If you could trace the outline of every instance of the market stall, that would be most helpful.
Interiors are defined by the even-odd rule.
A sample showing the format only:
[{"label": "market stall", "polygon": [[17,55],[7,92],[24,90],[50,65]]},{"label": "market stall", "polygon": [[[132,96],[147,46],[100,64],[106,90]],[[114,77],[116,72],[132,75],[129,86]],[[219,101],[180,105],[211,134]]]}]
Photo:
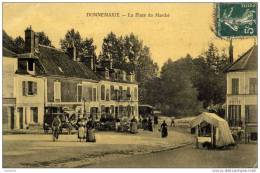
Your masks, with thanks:
[{"label": "market stall", "polygon": [[199,143],[210,143],[212,147],[221,147],[230,145],[235,144],[235,142],[233,138],[227,122],[227,121],[217,115],[213,113],[210,113],[204,112],[199,115],[193,120],[191,122],[191,128],[196,127],[197,141],[196,139],[197,145],[198,147]]}]

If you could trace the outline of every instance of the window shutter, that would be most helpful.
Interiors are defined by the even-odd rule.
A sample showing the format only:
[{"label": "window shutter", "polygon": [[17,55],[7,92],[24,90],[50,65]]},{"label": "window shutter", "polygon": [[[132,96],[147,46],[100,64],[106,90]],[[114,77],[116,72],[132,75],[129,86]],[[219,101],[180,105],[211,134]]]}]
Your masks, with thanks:
[{"label": "window shutter", "polygon": [[22,81],[22,84],[23,96],[26,96],[26,81]]},{"label": "window shutter", "polygon": [[34,95],[37,95],[37,82],[33,82],[33,91]]}]

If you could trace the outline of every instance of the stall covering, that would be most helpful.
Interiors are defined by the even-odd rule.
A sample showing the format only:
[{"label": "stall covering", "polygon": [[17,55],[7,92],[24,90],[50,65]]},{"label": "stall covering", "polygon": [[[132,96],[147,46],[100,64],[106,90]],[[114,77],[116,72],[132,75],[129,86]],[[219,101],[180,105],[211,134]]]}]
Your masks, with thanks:
[{"label": "stall covering", "polygon": [[204,112],[198,116],[193,120],[191,122],[191,126],[192,128],[200,124],[205,121],[206,122],[212,125],[217,128],[216,133],[217,133],[216,138],[216,146],[218,147],[225,146],[230,144],[234,144],[235,142],[233,138],[230,130],[227,121],[213,113],[210,113]]}]

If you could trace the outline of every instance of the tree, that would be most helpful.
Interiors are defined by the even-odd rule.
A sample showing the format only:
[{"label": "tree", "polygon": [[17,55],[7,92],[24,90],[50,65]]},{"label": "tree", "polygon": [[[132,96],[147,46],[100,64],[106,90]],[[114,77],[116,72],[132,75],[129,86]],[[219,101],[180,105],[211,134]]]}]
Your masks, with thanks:
[{"label": "tree", "polygon": [[41,44],[47,46],[53,47],[53,45],[52,45],[50,40],[48,36],[43,32],[37,32],[39,39],[39,44]]},{"label": "tree", "polygon": [[75,46],[76,50],[77,56],[81,53],[82,53],[82,40],[79,32],[74,30],[75,29],[71,29],[70,31],[69,29],[65,35],[64,39],[61,39],[60,42],[61,47],[66,53],[68,49],[69,48],[70,48],[74,46]]},{"label": "tree", "polygon": [[226,54],[223,51],[221,55],[218,50],[213,43],[209,44],[208,50],[198,57],[193,60],[194,68],[196,69],[192,77],[193,83],[199,92],[198,99],[203,102],[203,105],[205,108],[211,105],[218,104],[222,104],[225,102],[226,82],[226,76],[223,72],[223,70],[227,67],[228,63],[228,59]]},{"label": "tree", "polygon": [[161,86],[160,95],[164,98],[159,101],[163,104],[161,108],[163,112],[169,115],[181,116],[185,116],[196,115],[201,109],[201,104],[197,98],[198,93],[196,89],[193,85],[191,78],[192,59],[188,57],[182,58],[174,62],[172,60],[168,60],[163,66],[161,72]]},{"label": "tree", "polygon": [[122,66],[125,66],[127,62],[127,61],[125,58],[124,52],[123,51],[124,47],[123,38],[121,37],[118,38],[113,32],[111,32],[103,39],[102,50],[102,58],[108,60],[108,59],[113,61],[113,66],[116,68],[125,68]]},{"label": "tree", "polygon": [[15,48],[14,52],[18,54],[24,53],[25,42],[23,38],[20,36],[19,36],[15,38],[13,42],[14,42],[14,48]]},{"label": "tree", "polygon": [[14,41],[13,43],[13,38],[8,35],[5,31],[4,29],[3,32],[3,47],[4,47],[14,52],[15,52],[16,49],[15,48]]},{"label": "tree", "polygon": [[95,52],[96,48],[96,44],[95,46],[94,43],[93,38],[86,38],[86,39],[82,41],[81,45],[82,51],[82,60],[83,62],[85,58],[94,58],[94,61],[97,57]]}]

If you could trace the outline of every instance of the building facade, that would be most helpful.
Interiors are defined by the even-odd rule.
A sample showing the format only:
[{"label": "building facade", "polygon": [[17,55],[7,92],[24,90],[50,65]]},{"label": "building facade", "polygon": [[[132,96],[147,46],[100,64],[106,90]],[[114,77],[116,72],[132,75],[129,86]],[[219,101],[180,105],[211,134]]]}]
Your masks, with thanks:
[{"label": "building facade", "polygon": [[257,138],[257,125],[258,127],[257,118],[258,120],[257,113],[257,46],[254,46],[250,49],[236,61],[226,70],[227,74],[227,92],[226,103],[227,105],[226,118],[229,123],[230,127],[240,127],[245,130],[246,135],[250,138],[255,139]]},{"label": "building facade", "polygon": [[112,68],[111,63],[109,68],[105,67],[106,63],[100,63],[98,66],[93,59],[82,62],[76,55],[76,48],[72,47],[69,51],[65,52],[54,48],[38,44],[37,35],[30,27],[25,30],[25,50],[23,54],[17,55],[4,48],[5,52],[3,63],[5,67],[3,73],[3,85],[4,93],[10,93],[3,95],[4,102],[3,111],[4,129],[24,129],[33,126],[42,126],[44,121],[44,117],[50,111],[58,112],[62,109],[66,109],[75,110],[80,116],[91,116],[96,119],[108,114],[119,118],[123,116],[131,117],[135,115],[138,119],[138,86],[132,73],[127,75],[123,70]]}]

